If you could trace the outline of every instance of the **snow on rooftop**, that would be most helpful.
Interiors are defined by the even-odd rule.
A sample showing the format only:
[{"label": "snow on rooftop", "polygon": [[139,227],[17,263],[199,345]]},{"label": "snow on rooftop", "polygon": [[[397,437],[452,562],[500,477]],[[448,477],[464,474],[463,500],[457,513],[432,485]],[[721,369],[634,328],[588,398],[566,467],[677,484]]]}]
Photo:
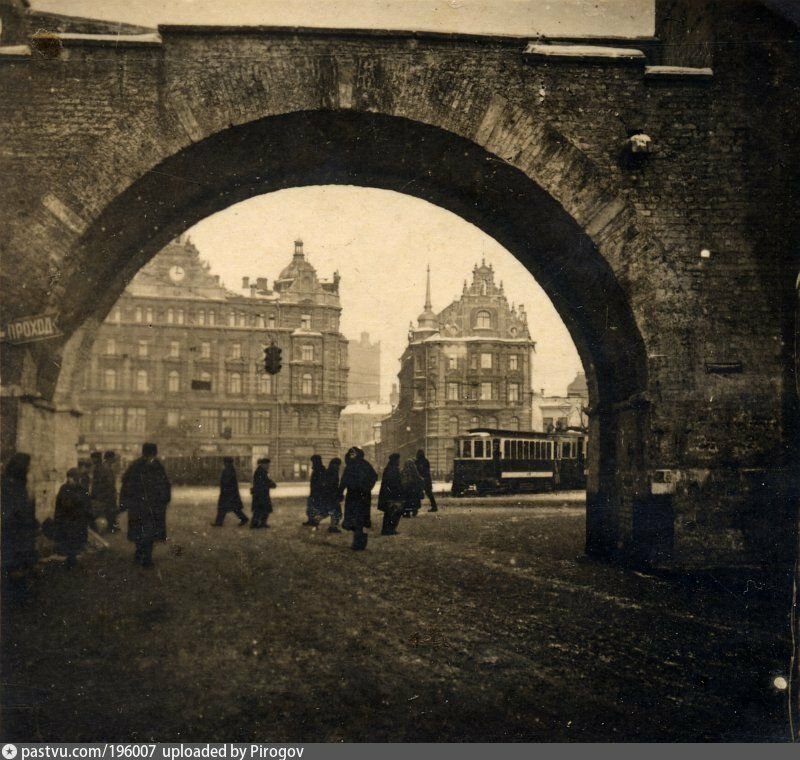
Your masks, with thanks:
[{"label": "snow on rooftop", "polygon": [[644,60],[645,56],[642,51],[634,48],[613,47],[577,44],[551,44],[530,42],[526,47],[524,53],[530,55],[559,58],[583,58],[621,60]]}]

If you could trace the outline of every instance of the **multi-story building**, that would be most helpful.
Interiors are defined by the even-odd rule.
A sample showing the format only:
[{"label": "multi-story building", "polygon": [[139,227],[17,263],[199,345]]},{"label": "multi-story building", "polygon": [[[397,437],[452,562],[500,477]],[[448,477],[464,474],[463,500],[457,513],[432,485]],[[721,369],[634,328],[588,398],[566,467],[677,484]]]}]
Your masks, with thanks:
[{"label": "multi-story building", "polygon": [[585,430],[588,426],[588,418],[586,412],[588,405],[588,388],[585,373],[579,371],[573,381],[567,386],[567,396],[548,396],[544,394],[544,389],[539,393],[534,393],[532,399],[532,413],[531,424],[533,431],[550,432],[556,430],[578,429]]},{"label": "multi-story building", "polygon": [[381,396],[380,381],[381,377],[380,370],[381,352],[380,341],[371,342],[369,333],[362,332],[358,341],[350,339],[348,349],[349,370],[348,377],[348,403],[360,402],[375,403],[380,402]]},{"label": "multi-story building", "polygon": [[[305,258],[302,241],[297,241],[292,259],[269,289],[266,277],[244,278],[242,292],[235,293],[222,286],[187,238],[172,242],[136,275],[98,331],[84,377],[82,431],[83,447],[117,450],[126,460],[136,456],[143,440],[156,441],[175,478],[189,480],[209,479],[223,456],[233,456],[246,472],[258,457],[271,457],[273,476],[285,479],[307,477],[309,456],[316,453],[328,458],[339,454],[337,422],[347,396],[347,341],[340,332],[339,275],[328,282],[319,280],[314,268]],[[282,349],[282,371],[274,376],[264,372],[264,348],[273,342]]]},{"label": "multi-story building", "polygon": [[452,469],[454,436],[474,427],[528,429],[531,418],[531,365],[535,344],[529,333],[524,307],[515,308],[508,303],[501,283],[496,285],[492,266],[474,266],[472,284],[465,283],[461,297],[437,314],[432,311],[429,274],[424,309],[415,327],[410,327],[408,345],[401,358],[398,405],[381,427],[380,464],[395,450],[402,458],[413,457],[418,448],[425,449],[435,477],[448,477]]}]

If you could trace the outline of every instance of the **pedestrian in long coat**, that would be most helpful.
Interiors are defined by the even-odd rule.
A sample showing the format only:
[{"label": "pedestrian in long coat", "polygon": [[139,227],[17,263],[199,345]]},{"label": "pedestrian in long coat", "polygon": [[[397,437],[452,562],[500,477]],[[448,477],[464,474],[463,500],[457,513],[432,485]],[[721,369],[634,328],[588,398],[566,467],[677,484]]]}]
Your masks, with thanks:
[{"label": "pedestrian in long coat", "polygon": [[29,494],[27,484],[30,456],[22,452],[17,452],[7,461],[0,480],[0,559],[2,563],[2,575],[5,588],[13,599],[24,593],[27,582],[27,574],[36,563],[38,557],[35,544],[38,527],[38,523],[35,516],[35,501]]},{"label": "pedestrian in long coat", "polygon": [[342,527],[355,533],[352,548],[357,551],[366,548],[367,537],[363,530],[371,526],[370,514],[371,498],[371,491],[377,480],[377,474],[371,464],[366,461],[364,453],[360,448],[354,447],[348,451],[345,468],[339,488],[340,495],[345,497],[345,513]]},{"label": "pedestrian in long coat", "polygon": [[145,443],[142,448],[142,456],[131,464],[123,475],[120,493],[120,508],[128,513],[128,540],[136,544],[135,561],[145,567],[152,567],[152,553],[154,541],[166,541],[166,510],[171,498],[171,486],[163,465],[157,458],[157,445],[152,443]]},{"label": "pedestrian in long coat", "polygon": [[218,508],[215,521],[210,524],[214,527],[221,527],[228,512],[233,512],[239,519],[239,527],[246,525],[249,521],[243,510],[243,503],[239,491],[238,477],[234,465],[232,457],[223,457],[223,468],[220,480],[220,491],[218,501]]},{"label": "pedestrian in long coat", "polygon": [[106,519],[108,532],[114,532],[118,529],[116,524],[118,511],[117,500],[117,494],[114,476],[112,471],[102,460],[102,452],[92,452],[91,457],[93,466],[90,493],[92,510],[95,516],[102,516]]},{"label": "pedestrian in long coat", "polygon": [[408,459],[405,463],[401,475],[401,479],[404,496],[404,508],[403,515],[406,517],[416,517],[421,505],[421,500],[424,493],[424,482],[422,478],[419,474],[414,460]]},{"label": "pedestrian in long coat", "polygon": [[400,455],[394,452],[390,457],[381,477],[381,484],[378,499],[378,510],[383,511],[383,519],[381,535],[394,535],[398,534],[397,527],[404,508],[404,493],[399,465]]},{"label": "pedestrian in long coat", "polygon": [[316,527],[324,516],[323,507],[325,480],[325,469],[321,457],[317,454],[311,456],[310,490],[306,506],[306,521],[304,525]]},{"label": "pedestrian in long coat", "polygon": [[338,527],[342,517],[339,493],[341,458],[332,458],[325,472],[323,495],[323,510],[331,519],[331,523],[328,529],[329,533],[339,533],[342,531]]},{"label": "pedestrian in long coat", "polygon": [[79,483],[80,473],[77,468],[72,468],[66,473],[67,480],[60,488],[56,498],[54,519],[56,544],[59,552],[65,554],[67,568],[75,565],[77,555],[84,547],[88,539],[88,527],[94,519],[90,500],[84,489]]},{"label": "pedestrian in long coat", "polygon": [[417,470],[423,481],[424,494],[428,497],[430,504],[429,512],[434,512],[438,511],[438,507],[436,501],[433,491],[433,487],[430,463],[426,457],[423,448],[417,451],[415,462]]},{"label": "pedestrian in long coat", "polygon": [[256,469],[253,476],[253,485],[251,489],[252,499],[252,512],[251,529],[268,528],[267,520],[273,510],[271,501],[270,490],[276,487],[276,483],[269,477],[269,469],[270,459],[264,458],[258,460]]}]

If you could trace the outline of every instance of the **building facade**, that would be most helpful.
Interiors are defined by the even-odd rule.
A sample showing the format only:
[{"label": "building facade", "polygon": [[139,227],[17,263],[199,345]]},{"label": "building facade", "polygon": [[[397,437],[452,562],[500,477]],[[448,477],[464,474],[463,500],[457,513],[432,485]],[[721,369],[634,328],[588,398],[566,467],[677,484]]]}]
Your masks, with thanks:
[{"label": "building facade", "polygon": [[398,403],[391,416],[382,423],[379,463],[383,463],[391,452],[399,452],[402,458],[413,457],[419,447],[425,450],[435,477],[448,478],[452,470],[454,437],[473,427],[528,429],[531,417],[531,368],[535,344],[530,335],[524,307],[515,308],[508,303],[501,283],[495,284],[493,268],[484,263],[473,268],[471,285],[465,282],[461,297],[437,314],[432,311],[429,274],[424,311],[409,332],[408,345],[401,358]]},{"label": "building facade", "polygon": [[362,402],[371,403],[378,403],[381,399],[380,381],[381,377],[380,369],[381,353],[380,341],[371,342],[369,333],[362,332],[359,340],[349,340],[348,352],[349,371],[348,376],[348,403]]},{"label": "building facade", "polygon": [[338,429],[342,450],[346,450],[353,446],[362,448],[373,445],[380,440],[380,428],[382,421],[388,417],[392,410],[389,404],[366,402],[354,402],[346,406],[340,416]]},{"label": "building facade", "polygon": [[[248,470],[260,456],[272,458],[272,475],[280,479],[307,478],[309,457],[314,453],[327,457],[339,455],[338,417],[347,400],[347,341],[340,332],[339,274],[329,282],[320,281],[304,254],[302,241],[297,241],[292,259],[269,289],[267,278],[244,279],[239,293],[224,288],[188,239],[178,239],[164,249],[136,275],[100,328],[85,371],[79,402],[83,411],[81,445],[86,449],[114,449],[126,460],[136,456],[143,440],[154,440],[175,474],[188,482],[208,479],[222,456],[234,456],[241,469]],[[282,349],[282,370],[275,376],[264,373],[264,348],[273,342]]]},{"label": "building facade", "polygon": [[546,396],[543,389],[540,393],[534,393],[532,397],[532,406],[531,429],[540,432],[551,432],[555,430],[588,430],[588,418],[586,410],[589,404],[588,389],[585,373],[579,371],[574,380],[568,385],[566,396]]}]

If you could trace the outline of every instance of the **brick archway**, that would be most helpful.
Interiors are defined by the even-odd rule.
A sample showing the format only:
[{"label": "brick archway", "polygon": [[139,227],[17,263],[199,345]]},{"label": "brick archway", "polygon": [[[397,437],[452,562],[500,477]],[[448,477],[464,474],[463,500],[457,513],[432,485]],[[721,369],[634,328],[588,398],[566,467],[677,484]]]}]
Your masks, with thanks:
[{"label": "brick archway", "polygon": [[[630,541],[619,510],[623,479],[633,483],[645,476],[649,384],[644,333],[657,330],[645,319],[642,325],[631,308],[630,281],[627,293],[614,270],[631,239],[642,245],[632,211],[604,188],[592,164],[552,130],[538,130],[541,142],[531,149],[537,162],[528,164],[583,217],[584,227],[540,183],[477,143],[440,129],[402,118],[345,111],[313,111],[270,117],[219,132],[174,154],[134,182],[105,207],[69,253],[74,272],[60,284],[62,324],[70,338],[59,363],[52,362],[52,348],[40,354],[38,382],[43,397],[68,405],[74,369],[91,343],[95,327],[113,305],[132,276],[172,238],[206,216],[252,196],[284,188],[320,184],[348,184],[393,190],[419,197],[451,211],[486,231],[521,261],[547,292],[571,333],[587,371],[592,405],[593,458],[600,465],[590,478],[587,547],[596,554],[614,554]],[[633,435],[636,453],[621,469],[619,460],[621,425],[626,431],[627,447]],[[499,139],[494,117],[486,116],[479,137],[489,146]],[[604,243],[613,250],[606,257],[597,243]]]}]

